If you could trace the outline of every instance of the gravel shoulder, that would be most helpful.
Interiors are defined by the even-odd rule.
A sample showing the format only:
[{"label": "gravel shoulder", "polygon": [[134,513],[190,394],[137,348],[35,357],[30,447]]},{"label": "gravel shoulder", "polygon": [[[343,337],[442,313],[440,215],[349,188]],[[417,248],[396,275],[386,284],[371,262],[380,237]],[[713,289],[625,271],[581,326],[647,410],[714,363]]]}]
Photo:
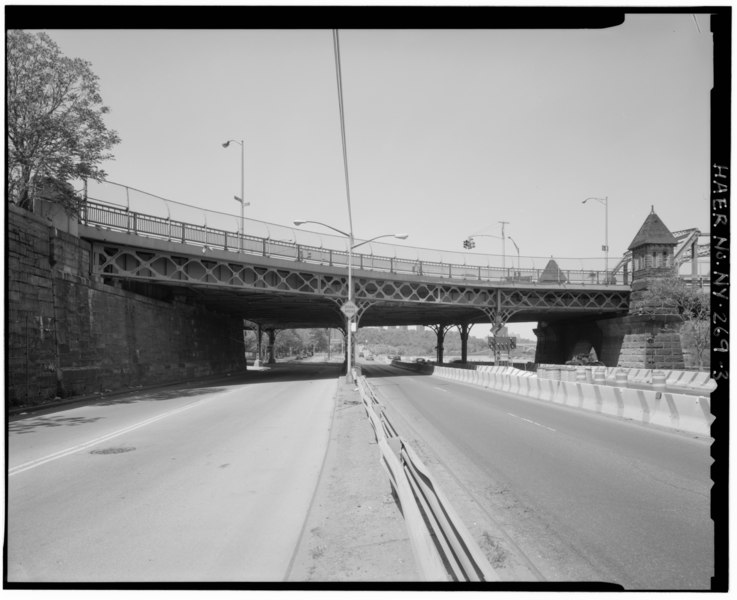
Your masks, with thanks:
[{"label": "gravel shoulder", "polygon": [[419,581],[419,577],[403,517],[392,495],[389,479],[380,462],[380,451],[357,389],[340,378],[337,388],[335,409],[326,458],[314,497],[287,581],[326,582],[396,582]]}]

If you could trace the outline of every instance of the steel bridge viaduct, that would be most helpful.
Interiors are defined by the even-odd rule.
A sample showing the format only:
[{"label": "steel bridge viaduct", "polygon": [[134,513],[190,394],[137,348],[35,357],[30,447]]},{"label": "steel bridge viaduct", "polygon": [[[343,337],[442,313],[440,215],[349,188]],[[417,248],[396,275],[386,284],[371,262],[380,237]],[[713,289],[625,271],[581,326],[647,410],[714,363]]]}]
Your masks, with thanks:
[{"label": "steel bridge viaduct", "polygon": [[[90,245],[90,276],[97,281],[158,300],[190,302],[220,314],[237,316],[268,334],[273,348],[275,330],[291,328],[338,328],[346,332],[347,322],[339,307],[348,299],[348,250],[277,239],[271,236],[246,235],[203,225],[130,210],[131,207],[87,197],[77,223],[67,218],[66,229]],[[610,272],[562,268],[552,258],[543,269],[501,268],[476,259],[470,254],[446,256],[412,255],[412,248],[382,245],[383,253],[353,253],[353,299],[358,308],[353,327],[424,325],[437,332],[437,362],[443,361],[443,337],[450,328],[459,327],[465,360],[469,330],[475,324],[488,324],[494,333],[510,322],[538,322],[536,362],[563,362],[575,354],[595,348],[598,357],[611,367],[618,364],[624,336],[655,329],[625,322],[630,314],[635,268],[660,266],[643,253],[635,260],[630,250]],[[709,249],[698,245],[699,230],[678,231],[679,248],[665,247],[671,255],[662,266],[674,266],[691,259],[693,280],[697,280],[696,259]],[[65,219],[51,203],[47,205],[52,221]],[[654,213],[655,224],[677,243]],[[638,236],[648,227],[649,217]]]},{"label": "steel bridge viaduct", "polygon": [[[79,237],[91,243],[91,275],[107,283],[160,300],[185,299],[221,313],[234,314],[259,326],[268,333],[287,328],[326,327],[346,329],[346,320],[339,308],[348,297],[347,252],[251,236],[240,239],[237,234],[138,213],[88,200],[78,226]],[[426,325],[438,334],[438,361],[442,362],[442,340],[447,329],[458,326],[464,346],[472,324],[489,324],[496,330],[510,322],[589,322],[628,314],[631,286],[606,279],[605,272],[562,271],[553,260],[541,271],[497,268],[353,253],[354,303],[359,307],[355,326]]]}]

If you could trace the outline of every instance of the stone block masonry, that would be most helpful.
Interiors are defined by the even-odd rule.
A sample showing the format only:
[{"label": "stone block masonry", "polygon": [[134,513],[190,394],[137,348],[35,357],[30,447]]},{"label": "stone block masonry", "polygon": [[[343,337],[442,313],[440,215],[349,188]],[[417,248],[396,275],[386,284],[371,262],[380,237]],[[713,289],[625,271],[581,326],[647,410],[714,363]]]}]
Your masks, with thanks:
[{"label": "stone block masonry", "polygon": [[10,205],[7,228],[7,327],[6,332],[7,366],[6,382],[8,407],[43,403],[58,397],[65,397],[229,372],[245,368],[241,319],[232,315],[216,314],[200,306],[175,301],[167,302],[132,293],[91,279],[89,275],[90,250],[88,244],[72,235],[55,229],[47,220]]}]

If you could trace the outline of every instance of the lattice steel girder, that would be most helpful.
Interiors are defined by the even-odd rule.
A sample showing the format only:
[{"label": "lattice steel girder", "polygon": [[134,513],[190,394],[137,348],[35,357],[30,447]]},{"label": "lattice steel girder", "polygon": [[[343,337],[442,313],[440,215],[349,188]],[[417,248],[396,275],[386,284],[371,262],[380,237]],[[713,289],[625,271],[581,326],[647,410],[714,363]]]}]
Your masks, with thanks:
[{"label": "lattice steel girder", "polygon": [[549,289],[545,290],[523,289],[512,290],[499,289],[501,307],[508,309],[515,308],[519,310],[530,309],[543,310],[547,309],[556,310],[563,308],[577,311],[581,310],[626,312],[629,307],[629,290],[606,290],[608,291],[587,289]]},{"label": "lattice steel girder", "polygon": [[[255,291],[317,296],[335,299],[347,298],[347,274],[312,272],[298,268],[299,264],[279,266],[250,264],[232,261],[215,256],[178,255],[170,252],[151,249],[146,250],[99,242],[93,244],[92,261],[92,274],[104,277],[201,287],[215,287]],[[392,279],[377,274],[376,278],[354,276],[354,300],[359,301],[374,301],[420,305],[428,304],[476,307],[484,311],[509,315],[519,311],[544,312],[624,312],[628,311],[629,289],[615,288],[606,289],[578,288],[562,285],[545,289],[500,287],[464,284],[460,282],[433,282],[427,279],[415,280]]]}]

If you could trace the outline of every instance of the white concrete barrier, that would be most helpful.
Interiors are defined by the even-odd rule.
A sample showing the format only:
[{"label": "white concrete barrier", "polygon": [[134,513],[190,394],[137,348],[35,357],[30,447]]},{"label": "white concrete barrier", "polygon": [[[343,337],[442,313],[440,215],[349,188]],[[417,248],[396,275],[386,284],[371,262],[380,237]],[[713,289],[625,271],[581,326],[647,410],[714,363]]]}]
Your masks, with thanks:
[{"label": "white concrete barrier", "polygon": [[646,395],[650,409],[650,424],[656,425],[668,428],[678,429],[679,424],[677,410],[671,394],[659,392],[651,392]]},{"label": "white concrete barrier", "polygon": [[540,380],[540,392],[539,399],[546,401],[551,401],[555,395],[559,382],[554,380],[549,379]]},{"label": "white concrete barrier", "polygon": [[665,393],[663,395],[668,402],[668,404],[675,416],[676,422],[675,427],[681,430],[702,435],[709,435],[711,425],[715,418],[711,413],[709,398],[696,396],[685,394],[675,394]]},{"label": "white concrete barrier", "polygon": [[[667,392],[665,382],[670,374],[663,371],[654,371],[643,369],[632,370],[626,375],[633,375],[637,385],[644,385],[644,380],[649,380],[647,387],[624,387],[624,370],[613,368],[607,372],[601,369],[590,374],[599,384],[582,381],[581,367],[572,371],[576,381],[560,380],[543,377],[511,367],[480,367],[475,371],[445,367],[436,367],[433,374],[441,377],[459,380],[489,389],[586,410],[652,425],[708,436],[714,419],[710,411],[710,399],[706,396]],[[697,377],[689,378],[682,374],[670,380],[676,384],[690,383]],[[708,380],[708,374],[699,374],[698,383]],[[627,385],[634,380],[626,379]]]},{"label": "white concrete barrier", "polygon": [[646,396],[645,391],[638,389],[615,388],[621,400],[623,409],[622,417],[628,419],[641,423],[649,423],[650,419],[650,408]]},{"label": "white concrete barrier", "polygon": [[582,383],[578,384],[580,396],[580,408],[595,412],[599,412],[599,407],[600,401],[596,393],[597,386],[591,383]]}]

